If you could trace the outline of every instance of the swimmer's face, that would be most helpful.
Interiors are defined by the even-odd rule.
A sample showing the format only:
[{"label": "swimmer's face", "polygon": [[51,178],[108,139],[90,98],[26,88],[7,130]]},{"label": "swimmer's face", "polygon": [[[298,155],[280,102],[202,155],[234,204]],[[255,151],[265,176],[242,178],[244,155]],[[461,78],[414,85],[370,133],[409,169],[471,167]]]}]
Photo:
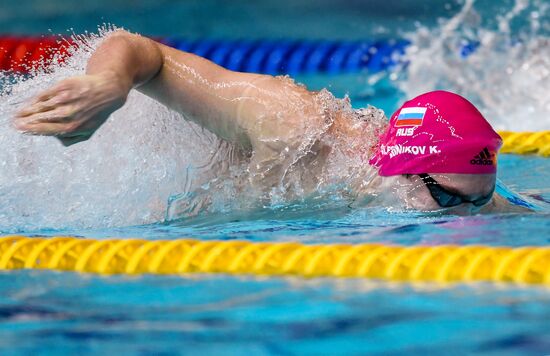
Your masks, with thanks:
[{"label": "swimmer's face", "polygon": [[404,188],[406,188],[405,200],[408,206],[415,209],[424,210],[436,210],[446,208],[450,208],[454,210],[475,210],[490,201],[495,187],[496,179],[496,174],[442,174],[434,173],[426,175],[405,175],[400,178]]}]

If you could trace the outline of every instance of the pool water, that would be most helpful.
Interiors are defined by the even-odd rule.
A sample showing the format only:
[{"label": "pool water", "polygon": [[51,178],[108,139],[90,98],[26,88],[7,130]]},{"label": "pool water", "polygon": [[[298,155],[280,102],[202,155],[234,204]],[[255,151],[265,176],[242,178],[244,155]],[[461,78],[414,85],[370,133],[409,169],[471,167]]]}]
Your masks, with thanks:
[{"label": "pool water", "polygon": [[164,355],[209,354],[264,354],[330,354],[401,353],[460,354],[483,353],[503,355],[512,354],[544,354],[550,349],[547,320],[550,316],[550,296],[546,289],[485,285],[476,285],[448,287],[379,283],[361,280],[312,280],[268,278],[264,279],[214,276],[172,277],[146,276],[137,278],[121,277],[104,277],[46,272],[26,271],[0,275],[3,300],[0,312],[2,319],[0,346],[3,354],[11,354],[15,348],[22,354],[98,354],[160,354]]},{"label": "pool water", "polygon": [[[479,353],[500,355],[529,354],[538,355],[550,352],[550,293],[548,288],[484,283],[464,285],[404,284],[354,279],[321,279],[238,277],[219,275],[156,276],[104,276],[44,271],[0,272],[0,354],[135,354],[140,355],[221,354],[382,354],[395,353],[466,354]],[[502,183],[541,209],[534,213],[461,216],[388,211],[381,208],[346,208],[316,209],[288,206],[251,213],[235,212],[206,215],[195,218],[130,226],[124,224],[87,228],[57,221],[53,229],[28,225],[22,216],[20,224],[3,225],[7,208],[0,213],[1,231],[50,236],[64,234],[99,238],[110,237],[160,239],[191,237],[208,240],[299,241],[306,243],[375,242],[409,245],[480,244],[495,246],[547,246],[550,242],[550,185],[545,179],[550,171],[550,159],[534,156],[500,155],[499,178]],[[252,33],[259,37],[360,38],[367,35],[394,37],[417,29],[416,21],[438,32],[438,17],[454,17],[463,7],[461,2],[435,6],[431,16],[424,12],[416,18],[415,6],[398,5],[385,1],[378,6],[352,2],[344,9],[333,2],[268,2],[256,6],[243,1],[231,6],[218,1],[194,2],[144,1],[133,4],[135,12],[128,12],[129,1],[101,1],[78,4],[69,1],[45,2],[25,0],[19,5],[8,5],[0,18],[4,32],[43,33],[49,28],[58,33],[72,26],[77,34],[105,20],[154,35],[219,36],[231,33],[240,38]],[[408,80],[395,73],[365,73],[339,76],[307,75],[296,78],[313,89],[327,87],[338,96],[349,94],[355,107],[372,104],[390,113],[404,96],[411,94],[411,86],[425,84],[421,73],[412,61]],[[543,102],[529,101],[533,109],[523,122],[516,117],[496,117],[494,125],[515,130],[520,123],[534,130],[550,129],[550,122],[535,121],[534,116],[549,117]],[[433,59],[434,81],[465,90],[449,69],[461,66],[444,62],[447,57],[438,51]],[[534,95],[545,90],[547,84],[534,75],[538,67],[521,73]],[[494,53],[482,53],[467,60],[475,69],[476,61],[487,64]],[[532,19],[541,2],[533,2],[520,18]],[[493,2],[479,2],[478,14],[493,12]],[[543,62],[547,47],[539,47],[537,52],[529,52],[534,59],[539,54]],[[322,9],[323,21],[310,13],[315,5]],[[301,32],[293,32],[302,16],[308,16]],[[274,20],[291,11],[287,26]],[[490,99],[479,93],[479,102],[488,105]],[[518,53],[512,68],[523,63]],[[427,58],[421,47],[415,56]],[[219,9],[219,18],[212,15],[211,8]],[[22,201],[9,201],[4,204],[24,205]],[[323,16],[333,11],[334,22]],[[235,14],[238,7],[243,6],[242,14]],[[26,12],[32,6],[41,11]],[[151,26],[144,18],[155,19]],[[487,106],[487,110],[497,111],[496,107]]]}]

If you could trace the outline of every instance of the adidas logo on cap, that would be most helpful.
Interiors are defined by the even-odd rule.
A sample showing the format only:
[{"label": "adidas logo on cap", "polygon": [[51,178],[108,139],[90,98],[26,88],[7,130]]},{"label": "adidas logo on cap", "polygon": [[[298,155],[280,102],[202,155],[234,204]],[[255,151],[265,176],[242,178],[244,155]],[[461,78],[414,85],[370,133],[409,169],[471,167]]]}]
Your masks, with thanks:
[{"label": "adidas logo on cap", "polygon": [[470,164],[475,165],[494,165],[494,154],[490,153],[487,147],[485,147],[479,154],[475,155],[473,159],[470,162]]}]

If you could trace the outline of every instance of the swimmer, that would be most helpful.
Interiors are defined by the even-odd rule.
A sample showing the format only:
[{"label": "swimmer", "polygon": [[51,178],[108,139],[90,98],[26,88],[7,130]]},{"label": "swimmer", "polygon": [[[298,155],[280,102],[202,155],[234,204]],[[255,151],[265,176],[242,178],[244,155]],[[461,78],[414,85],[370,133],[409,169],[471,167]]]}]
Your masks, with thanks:
[{"label": "swimmer", "polygon": [[[350,156],[362,157],[366,173],[373,170],[375,178],[356,177],[357,184],[351,183],[356,195],[376,196],[385,191],[394,191],[402,201],[400,206],[423,210],[453,209],[467,213],[498,209],[507,203],[494,194],[496,178],[496,156],[502,141],[476,108],[465,99],[453,93],[438,91],[424,94],[408,101],[393,114],[379,141],[364,139],[366,132],[374,132],[369,120],[357,120],[357,113],[327,107],[316,93],[283,77],[237,72],[227,70],[201,57],[174,49],[146,38],[123,31],[116,31],[105,39],[88,61],[85,75],[63,80],[37,96],[34,101],[15,114],[14,127],[28,134],[56,136],[66,147],[89,139],[114,111],[123,106],[131,89],[136,89],[160,102],[239,148],[258,184],[271,185],[269,170],[273,168],[273,162],[288,154],[290,163],[280,165],[284,169],[295,163],[288,153],[304,147],[311,153],[300,164],[301,176],[312,177],[330,168],[331,149],[315,140],[308,142],[311,137],[330,136],[331,142],[361,142],[346,151]],[[310,188],[315,189],[319,182],[311,182]],[[300,115],[296,115],[296,108],[300,108]]]}]

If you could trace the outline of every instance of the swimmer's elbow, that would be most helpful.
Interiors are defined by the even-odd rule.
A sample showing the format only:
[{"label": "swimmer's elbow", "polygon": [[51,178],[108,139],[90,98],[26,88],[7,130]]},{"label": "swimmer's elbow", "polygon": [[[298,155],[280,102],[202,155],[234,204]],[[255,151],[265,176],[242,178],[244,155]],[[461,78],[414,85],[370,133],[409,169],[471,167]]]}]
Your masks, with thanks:
[{"label": "swimmer's elbow", "polygon": [[[125,76],[129,75],[132,81],[133,87],[138,87],[148,82],[159,74],[163,65],[163,56],[158,43],[152,40],[137,34],[133,34],[124,30],[116,30],[107,36],[104,41],[97,50],[94,56],[104,62],[110,63],[114,69]],[[93,65],[98,66],[98,64],[93,62],[93,56],[87,66]]]}]

